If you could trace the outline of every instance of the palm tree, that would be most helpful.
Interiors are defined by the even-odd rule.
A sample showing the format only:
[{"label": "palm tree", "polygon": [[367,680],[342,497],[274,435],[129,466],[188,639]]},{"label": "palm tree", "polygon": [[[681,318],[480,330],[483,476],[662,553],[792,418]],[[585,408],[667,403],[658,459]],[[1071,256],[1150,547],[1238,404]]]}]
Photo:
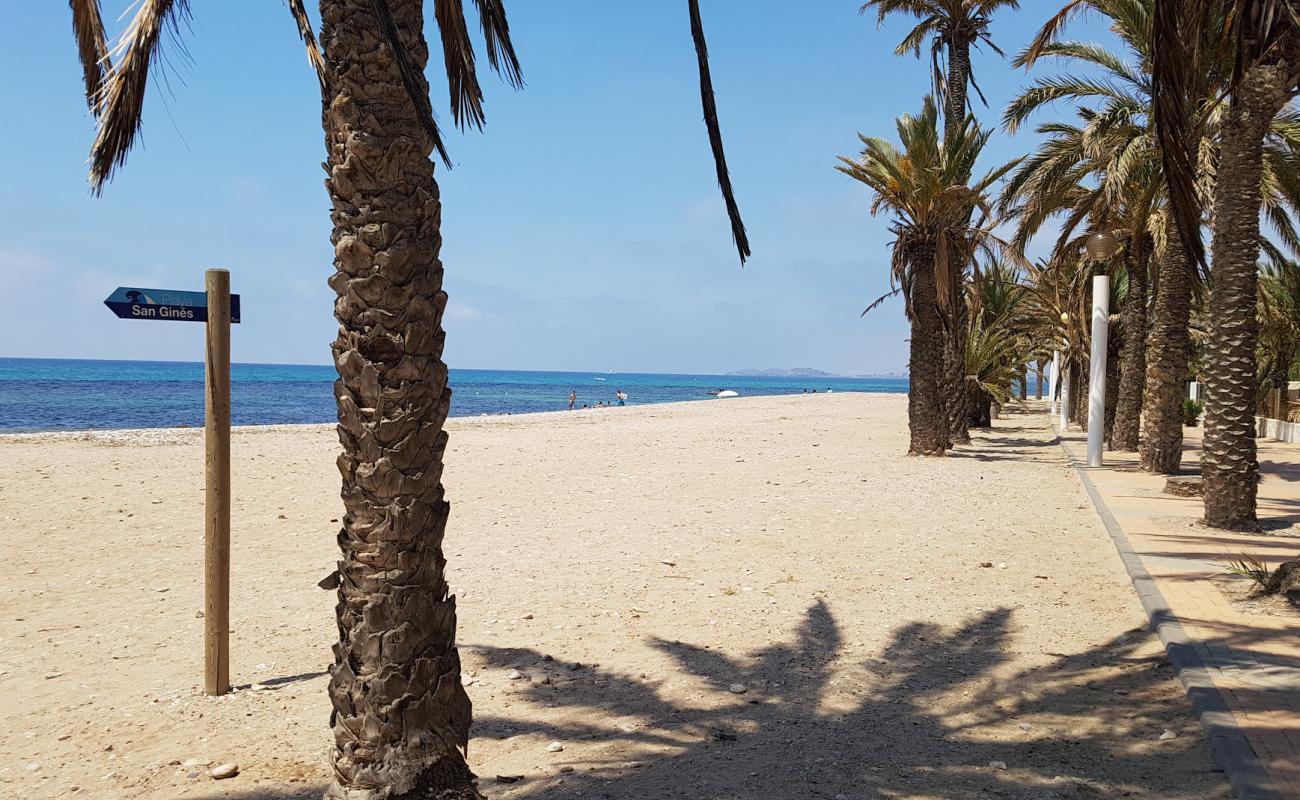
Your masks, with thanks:
[{"label": "palm tree", "polygon": [[[983,100],[971,68],[971,48],[983,44],[999,55],[1004,55],[991,38],[989,27],[993,14],[1001,8],[1019,10],[1019,0],[868,0],[861,7],[861,12],[876,11],[878,27],[892,14],[914,17],[917,23],[895,49],[896,56],[911,53],[920,59],[922,44],[930,40],[934,93],[943,102],[945,142],[964,127],[968,106],[968,87],[973,87]],[[945,409],[952,442],[969,442],[964,348],[969,324],[964,303],[957,303],[951,309],[952,319],[947,323],[952,335],[945,342]],[[962,297],[966,271],[964,264],[951,272],[952,285],[946,290],[955,296]]]},{"label": "palm tree", "polygon": [[[447,585],[442,544],[449,511],[441,481],[451,394],[442,355],[444,335],[439,191],[430,154],[447,155],[434,120],[424,73],[429,54],[424,32],[424,0],[320,0],[322,25],[319,48],[302,0],[288,0],[321,86],[335,270],[328,283],[335,289],[339,333],[334,345],[344,513],[339,543],[337,624],[339,632],[330,682],[334,781],[326,796],[340,800],[478,799],[462,752],[467,746],[472,706],[462,687],[456,641],[456,602]],[[97,0],[70,0],[85,78],[87,102],[99,125],[91,156],[91,183],[97,194],[125,159],[140,126],[145,89],[164,31],[178,32],[189,12],[187,0],[142,0],[116,48],[109,49]],[[473,46],[461,2],[439,0],[435,8],[455,122],[480,127],[484,119]],[[750,252],[731,192],[721,148],[697,0],[687,0],[700,69],[702,104],[741,261]],[[501,0],[476,0],[489,66],[518,87],[522,78]]]},{"label": "palm tree", "polygon": [[1257,16],[1269,2],[1244,5],[1237,23],[1242,29],[1239,56],[1242,70],[1233,85],[1228,111],[1220,136],[1220,156],[1215,196],[1210,297],[1210,336],[1206,367],[1207,394],[1202,464],[1206,522],[1215,528],[1255,529],[1258,469],[1255,440],[1256,385],[1255,364],[1259,212],[1265,141],[1272,119],[1294,95],[1300,60],[1300,34],[1293,16],[1270,20]]},{"label": "palm tree", "polygon": [[1001,8],[1019,9],[1019,0],[867,0],[860,9],[862,13],[874,10],[877,14],[877,24],[882,25],[891,14],[911,16],[919,21],[896,48],[895,54],[901,56],[910,52],[919,59],[923,43],[930,39],[934,91],[943,104],[946,140],[957,134],[964,124],[968,108],[968,86],[972,86],[983,99],[971,69],[971,48],[984,44],[999,55],[1004,55],[990,37],[989,28],[994,12]]},{"label": "palm tree", "polygon": [[1020,270],[1008,263],[998,261],[981,270],[981,279],[969,287],[971,319],[965,352],[969,394],[972,398],[971,427],[988,427],[993,417],[991,407],[1006,405],[1011,399],[1013,382],[1020,381],[1020,397],[1023,401],[1028,393],[1024,366],[1032,357],[1035,348],[1031,297]]},{"label": "palm tree", "polygon": [[1284,394],[1288,386],[1291,369],[1300,353],[1300,264],[1280,253],[1272,253],[1260,269],[1258,306],[1259,334],[1257,348],[1257,376],[1261,398],[1268,392],[1281,390]]},{"label": "palm tree", "polygon": [[991,134],[981,130],[972,117],[952,138],[941,140],[938,129],[938,108],[932,96],[926,96],[919,116],[905,115],[896,120],[902,150],[885,140],[859,135],[865,147],[859,159],[842,158],[838,170],[867,185],[874,194],[871,214],[887,211],[895,218],[890,230],[896,235],[891,264],[891,283],[902,288],[907,316],[911,323],[909,402],[910,453],[921,455],[942,455],[948,447],[948,428],[942,392],[945,314],[962,299],[951,292],[951,273],[972,260],[977,251],[988,251],[998,242],[989,229],[988,193],[992,187],[1016,162],[991,170],[972,183],[973,170]]},{"label": "palm tree", "polygon": [[[1295,94],[1300,72],[1300,5],[1292,0],[1201,0],[1164,4],[1156,26],[1156,78],[1169,90],[1158,111],[1162,138],[1186,137],[1190,124],[1187,111],[1188,95],[1181,90],[1188,42],[1199,42],[1206,30],[1235,46],[1231,74],[1227,80],[1228,104],[1221,127],[1212,223],[1213,229],[1209,308],[1210,330],[1205,371],[1207,395],[1202,465],[1206,523],[1214,527],[1238,530],[1256,530],[1257,463],[1255,442],[1257,270],[1260,232],[1259,212],[1264,174],[1266,140],[1275,117]],[[1199,215],[1189,191],[1173,193],[1179,222],[1186,239],[1191,240]],[[1190,160],[1167,164],[1172,180],[1186,186],[1192,182]],[[1193,252],[1201,254],[1198,232]]]},{"label": "palm tree", "polygon": [[[1123,306],[1119,380],[1108,383],[1115,396],[1115,405],[1107,404],[1108,420],[1114,414],[1108,438],[1112,450],[1138,450],[1140,420],[1145,381],[1149,258],[1152,252],[1155,205],[1161,196],[1162,180],[1150,111],[1150,38],[1153,0],[1075,0],[1047,22],[1014,63],[1029,69],[1044,57],[1091,68],[1099,77],[1059,76],[1039,79],[1008,106],[1003,123],[1013,133],[1031,114],[1058,100],[1095,104],[1095,108],[1080,109],[1085,128],[1049,124],[1039,130],[1053,137],[1033,166],[1034,179],[1021,181],[1014,199],[1027,202],[1026,193],[1047,191],[1045,197],[1032,198],[1028,233],[1035,232],[1047,213],[1068,213],[1067,234],[1085,221],[1116,234],[1123,244],[1123,264],[1127,290]],[[1098,12],[1111,20],[1110,28],[1127,47],[1126,59],[1098,45],[1058,39],[1069,18],[1086,11]],[[1154,424],[1181,430],[1179,415]]]}]

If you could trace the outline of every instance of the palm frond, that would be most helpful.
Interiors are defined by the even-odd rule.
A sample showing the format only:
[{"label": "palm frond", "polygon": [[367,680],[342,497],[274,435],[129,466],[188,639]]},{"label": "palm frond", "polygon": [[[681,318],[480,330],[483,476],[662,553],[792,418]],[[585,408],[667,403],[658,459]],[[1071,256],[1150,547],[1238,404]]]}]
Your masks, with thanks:
[{"label": "palm frond", "polygon": [[83,73],[86,101],[93,116],[99,117],[104,84],[110,76],[111,68],[106,35],[98,0],[68,0],[72,15],[74,31]]},{"label": "palm frond", "polygon": [[480,20],[489,66],[506,80],[513,87],[517,89],[523,86],[522,70],[510,37],[508,21],[502,0],[475,0]]},{"label": "palm frond", "polygon": [[1206,272],[1206,258],[1200,230],[1201,206],[1195,184],[1197,171],[1193,159],[1193,129],[1189,104],[1196,97],[1188,64],[1198,63],[1196,49],[1201,40],[1206,16],[1193,7],[1206,0],[1188,0],[1188,2],[1157,2],[1153,29],[1153,49],[1152,80],[1154,113],[1173,217],[1181,235],[1184,248],[1202,272]]},{"label": "palm frond", "polygon": [[329,81],[323,58],[309,17],[302,0],[288,0],[289,9],[295,20],[301,38],[304,44],[309,62],[315,71],[323,93],[328,91]]},{"label": "palm frond", "polygon": [[181,19],[189,17],[188,0],[142,0],[109,56],[118,62],[101,87],[101,94],[91,101],[91,108],[99,108],[99,123],[96,137],[92,146],[90,178],[93,192],[99,195],[114,171],[124,163],[141,126],[143,105],[151,67],[160,54],[162,38],[166,29],[178,34]]},{"label": "palm frond", "polygon": [[405,90],[415,110],[420,125],[430,137],[433,146],[446,166],[451,167],[451,161],[435,119],[427,88],[422,75],[415,67],[393,17],[387,0],[372,0],[372,9],[380,24],[380,33],[392,54]]},{"label": "palm frond", "polygon": [[734,242],[742,265],[751,254],[747,233],[739,212],[727,166],[710,71],[707,44],[699,11],[699,0],[688,0],[691,31],[697,56],[700,84],[700,92],[704,118],[714,159],[718,183],[723,196],[729,218]]},{"label": "palm frond", "polygon": [[483,108],[483,92],[476,75],[474,48],[469,36],[462,0],[435,0],[434,7],[443,52],[453,120],[462,129],[469,123],[481,130],[485,120]]}]

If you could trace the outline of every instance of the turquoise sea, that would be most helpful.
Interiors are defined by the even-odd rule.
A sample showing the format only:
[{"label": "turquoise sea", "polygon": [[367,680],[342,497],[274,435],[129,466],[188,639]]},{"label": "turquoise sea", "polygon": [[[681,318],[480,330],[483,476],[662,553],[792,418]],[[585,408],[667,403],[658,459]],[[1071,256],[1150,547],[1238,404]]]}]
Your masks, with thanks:
[{"label": "turquoise sea", "polygon": [[[200,426],[203,419],[203,367],[202,363],[0,358],[0,432]],[[628,394],[628,405],[713,399],[709,392],[730,388],[743,396],[795,394],[813,390],[906,393],[907,380],[883,378],[792,378],[695,375],[508,371],[452,369],[452,416],[467,416],[564,410],[570,391],[577,391],[577,406],[612,403],[617,388]],[[232,421],[236,425],[334,422],[336,411],[331,386],[336,374],[332,366],[252,364],[236,364],[232,366]]]}]

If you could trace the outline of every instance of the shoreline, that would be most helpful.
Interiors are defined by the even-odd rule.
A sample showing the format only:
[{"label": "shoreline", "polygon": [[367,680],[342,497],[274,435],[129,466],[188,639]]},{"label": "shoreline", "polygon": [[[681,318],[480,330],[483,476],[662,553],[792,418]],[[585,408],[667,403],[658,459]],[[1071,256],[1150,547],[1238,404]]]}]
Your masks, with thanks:
[{"label": "shoreline", "polygon": [[[731,403],[772,398],[851,395],[858,396],[907,396],[899,392],[846,391],[741,396],[733,398],[705,398],[629,404],[625,406],[610,406],[511,413],[448,416],[446,422],[448,428],[469,422],[525,418],[533,419],[550,415],[564,416],[589,411],[629,410],[637,409],[688,406],[711,401],[725,401]],[[179,438],[200,435],[205,431],[203,425],[189,426],[123,428],[69,428],[17,431],[0,430],[0,442],[39,442],[111,440],[118,439],[126,440],[135,435],[142,440],[150,438]],[[230,426],[232,434],[325,428],[334,428],[337,422],[280,423],[255,423]]]}]

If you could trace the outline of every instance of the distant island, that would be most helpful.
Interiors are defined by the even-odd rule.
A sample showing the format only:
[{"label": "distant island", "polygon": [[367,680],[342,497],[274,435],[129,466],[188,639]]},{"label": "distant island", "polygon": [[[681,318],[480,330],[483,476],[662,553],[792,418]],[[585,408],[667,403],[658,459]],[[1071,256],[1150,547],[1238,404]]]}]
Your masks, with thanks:
[{"label": "distant island", "polygon": [[798,368],[741,369],[725,373],[729,376],[758,377],[836,377],[831,373],[806,367]]},{"label": "distant island", "polygon": [[813,378],[884,378],[889,379],[906,378],[906,373],[898,372],[879,374],[857,374],[849,375],[837,373],[832,373],[807,367],[791,368],[743,369],[726,372],[726,376],[748,377],[790,377]]}]

